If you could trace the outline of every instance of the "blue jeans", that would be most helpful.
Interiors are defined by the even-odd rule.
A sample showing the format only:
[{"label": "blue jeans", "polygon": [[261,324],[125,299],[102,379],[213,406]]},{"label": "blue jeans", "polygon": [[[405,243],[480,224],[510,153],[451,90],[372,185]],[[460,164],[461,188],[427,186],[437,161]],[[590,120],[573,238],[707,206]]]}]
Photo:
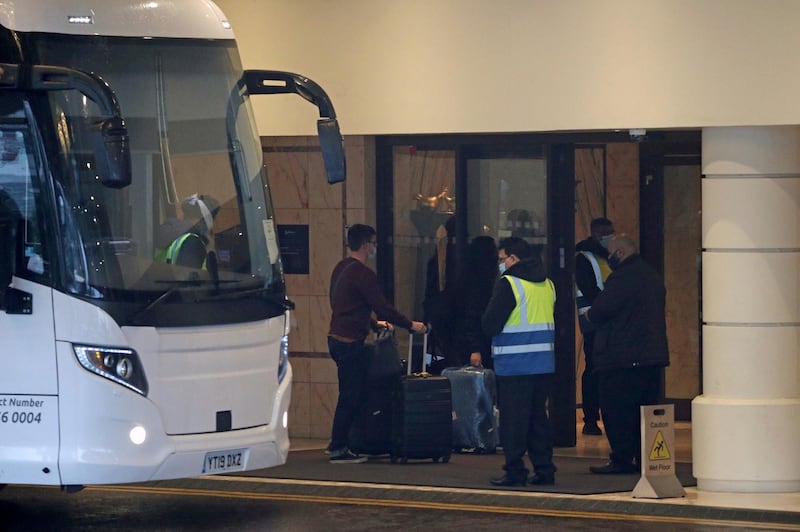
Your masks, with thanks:
[{"label": "blue jeans", "polygon": [[368,353],[364,346],[363,341],[347,343],[328,337],[328,345],[330,354],[337,366],[338,374],[338,398],[332,428],[330,448],[333,453],[348,447],[348,435],[353,422],[362,405],[368,366]]}]

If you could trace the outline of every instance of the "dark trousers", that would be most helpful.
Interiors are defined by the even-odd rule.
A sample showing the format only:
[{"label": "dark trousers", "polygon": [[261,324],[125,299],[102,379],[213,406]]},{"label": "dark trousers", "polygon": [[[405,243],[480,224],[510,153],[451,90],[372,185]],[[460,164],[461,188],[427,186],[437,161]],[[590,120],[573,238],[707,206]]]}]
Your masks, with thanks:
[{"label": "dark trousers", "polygon": [[329,336],[328,341],[330,355],[337,365],[338,375],[338,399],[335,411],[331,435],[330,450],[336,452],[348,446],[348,435],[352,424],[363,402],[368,362],[368,353],[362,342],[343,343]]},{"label": "dark trousers", "polygon": [[583,334],[583,348],[585,359],[585,367],[582,376],[581,383],[583,416],[586,423],[596,423],[600,418],[599,412],[600,408],[597,376],[594,370],[593,351],[594,332],[588,332]]},{"label": "dark trousers", "polygon": [[641,464],[641,442],[640,406],[658,403],[662,368],[658,366],[648,366],[646,367],[617,368],[597,372],[599,388],[600,406],[602,410],[602,418],[611,449],[610,458],[613,463],[629,464],[636,460]]},{"label": "dark trousers", "polygon": [[498,400],[500,415],[500,436],[505,458],[504,468],[508,476],[515,479],[527,478],[528,471],[525,467],[523,459],[526,452],[535,472],[544,474],[556,472],[556,468],[552,460],[553,449],[551,429],[546,404],[551,384],[552,374],[544,375],[497,376]]}]

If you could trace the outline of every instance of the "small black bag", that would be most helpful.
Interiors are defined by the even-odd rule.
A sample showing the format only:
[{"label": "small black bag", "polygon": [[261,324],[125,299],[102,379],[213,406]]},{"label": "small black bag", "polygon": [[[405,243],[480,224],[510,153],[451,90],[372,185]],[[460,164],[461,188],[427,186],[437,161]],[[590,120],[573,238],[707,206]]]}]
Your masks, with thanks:
[{"label": "small black bag", "polygon": [[367,377],[369,381],[381,380],[391,378],[398,378],[402,374],[403,370],[393,332],[388,329],[383,327],[378,331],[375,344],[373,346],[373,352],[371,356],[367,373]]}]

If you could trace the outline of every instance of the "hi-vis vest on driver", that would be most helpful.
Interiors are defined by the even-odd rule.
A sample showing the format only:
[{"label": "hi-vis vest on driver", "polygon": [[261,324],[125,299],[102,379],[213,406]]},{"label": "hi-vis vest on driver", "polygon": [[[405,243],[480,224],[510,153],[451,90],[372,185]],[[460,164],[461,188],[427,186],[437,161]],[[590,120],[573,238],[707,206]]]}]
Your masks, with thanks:
[{"label": "hi-vis vest on driver", "polygon": [[504,277],[509,281],[517,303],[510,315],[502,331],[492,339],[492,353],[496,374],[500,376],[542,374],[555,373],[554,337],[554,306],[556,295],[553,283],[548,279],[542,282],[536,283],[508,275]]},{"label": "hi-vis vest on driver", "polygon": [[[610,274],[611,270],[606,259],[599,258],[592,252],[582,251],[578,253],[583,256],[588,260],[592,267],[595,275],[596,285],[600,290],[604,290],[604,282]],[[582,293],[580,289],[577,289],[576,298],[576,304],[579,316],[583,316],[591,306]]]},{"label": "hi-vis vest on driver", "polygon": [[[156,250],[155,259],[157,262],[170,263],[174,263],[185,241],[190,238],[201,238],[197,234],[191,233],[185,233],[174,240],[166,250]],[[205,259],[203,262],[203,268],[205,268]]]}]

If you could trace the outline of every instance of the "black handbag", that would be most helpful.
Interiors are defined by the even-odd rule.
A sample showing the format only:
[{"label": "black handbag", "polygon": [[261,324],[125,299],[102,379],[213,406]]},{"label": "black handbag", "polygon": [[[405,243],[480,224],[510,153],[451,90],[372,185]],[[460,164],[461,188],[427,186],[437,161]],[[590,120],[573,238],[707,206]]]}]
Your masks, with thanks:
[{"label": "black handbag", "polygon": [[370,359],[367,374],[368,380],[373,381],[394,378],[399,378],[403,371],[398,351],[394,333],[387,328],[382,327],[378,332]]}]

